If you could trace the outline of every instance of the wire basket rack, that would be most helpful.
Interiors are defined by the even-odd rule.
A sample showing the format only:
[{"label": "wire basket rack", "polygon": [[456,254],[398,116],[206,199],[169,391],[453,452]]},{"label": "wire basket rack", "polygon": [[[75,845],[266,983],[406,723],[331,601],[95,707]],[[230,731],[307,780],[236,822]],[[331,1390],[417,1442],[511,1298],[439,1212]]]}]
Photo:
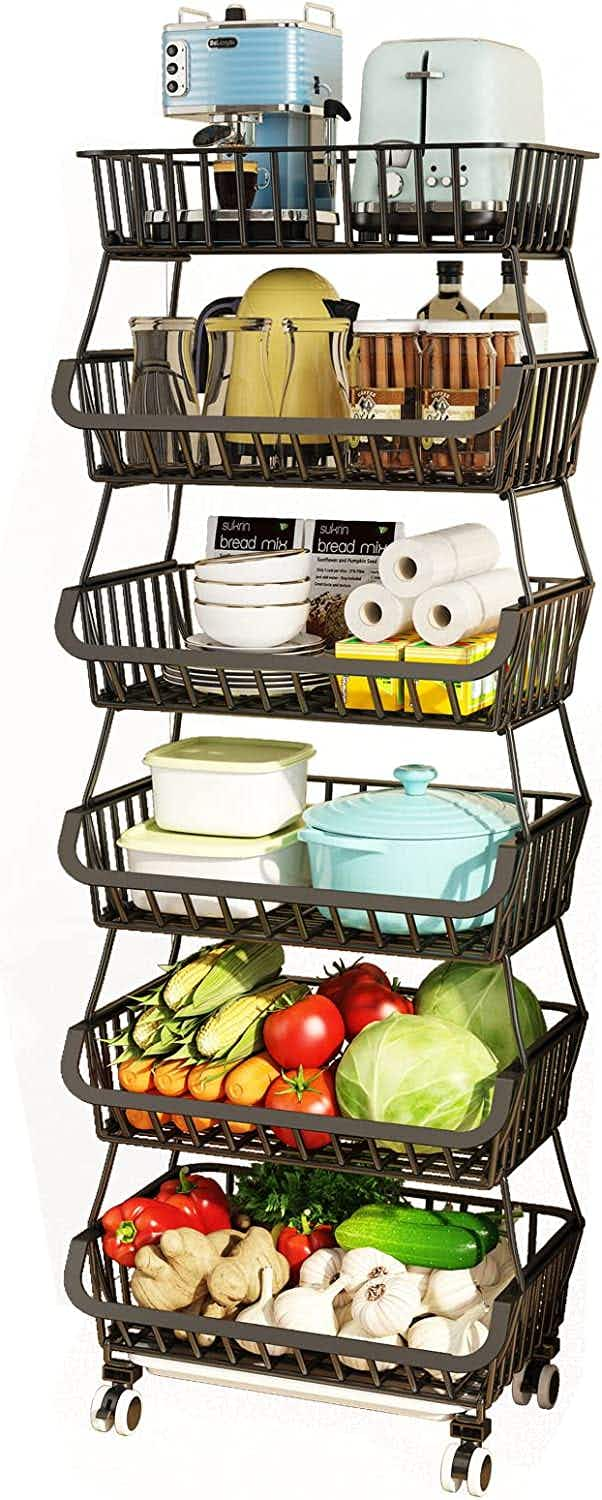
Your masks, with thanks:
[{"label": "wire basket rack", "polygon": [[[557,1336],[563,1319],[569,1278],[583,1228],[576,1211],[521,1202],[522,1217],[518,1226],[522,1249],[515,1244],[516,1277],[494,1303],[487,1342],[474,1354],[455,1356],[392,1345],[379,1345],[379,1359],[391,1366],[386,1372],[377,1367],[370,1341],[270,1329],[268,1350],[265,1327],[245,1322],[244,1337],[258,1346],[255,1355],[239,1347],[240,1326],[230,1319],[217,1320],[183,1312],[169,1313],[138,1307],[132,1298],[129,1270],[110,1261],[103,1252],[101,1224],[95,1223],[71,1242],[64,1280],[70,1300],[82,1311],[95,1318],[106,1356],[175,1358],[193,1367],[197,1363],[271,1372],[276,1380],[286,1376],[338,1387],[339,1391],[362,1389],[437,1403],[453,1403],[457,1408],[491,1405],[532,1356]],[[407,1189],[402,1198],[412,1205],[434,1209],[452,1206],[476,1211],[501,1207],[508,1224],[513,1211],[506,1192],[498,1199]],[[169,1172],[141,1191],[152,1196]],[[350,1369],[346,1359],[365,1361],[365,1370]],[[217,1176],[227,1170],[216,1162],[211,1169]],[[279,1358],[273,1348],[288,1350]],[[225,1182],[234,1185],[234,1173]]]},{"label": "wire basket rack", "polygon": [[[273,938],[288,945],[491,962],[516,951],[552,926],[566,911],[570,903],[575,866],[589,811],[589,800],[584,792],[574,795],[534,792],[521,794],[524,828],[499,846],[491,885],[484,894],[473,900],[433,901],[408,895],[362,895],[304,885],[258,884],[127,872],[118,839],[129,828],[152,817],[151,780],[146,778],[89,798],[65,815],[59,846],[60,860],[69,875],[90,887],[94,920],[102,927],[220,938]],[[316,802],[344,794],[397,785],[393,782],[309,776],[309,799]],[[471,789],[500,795],[499,789],[478,787]]]},{"label": "wire basket rack", "polygon": [[[500,733],[548,713],[569,697],[573,688],[579,646],[594,586],[587,580],[531,579],[532,600],[503,610],[494,647],[488,657],[466,666],[387,663],[387,679],[399,681],[399,707],[384,703],[378,676],[382,666],[328,654],[279,653],[277,683],[274,674],[274,658],[264,653],[222,653],[219,647],[199,653],[185,646],[197,627],[194,611],[194,567],[165,562],[91,578],[63,591],[55,624],[60,644],[72,655],[87,662],[92,701],[98,707],[247,716],[471,729]],[[362,677],[370,684],[372,706],[360,711],[346,705],[345,678]],[[488,683],[485,705],[468,712],[458,697],[463,684],[475,683],[479,689],[484,678]],[[441,684],[441,711],[431,713],[422,705],[421,682]],[[241,667],[247,675],[241,687]]]},{"label": "wire basket rack", "polygon": [[[583,1006],[552,1002],[542,1008],[549,1030],[526,1051],[526,1069],[517,1061],[500,1073],[495,1082],[490,1113],[480,1127],[463,1133],[343,1118],[321,1120],[321,1133],[331,1136],[327,1145],[312,1153],[298,1127],[298,1117],[289,1111],[237,1107],[237,1119],[256,1127],[252,1134],[232,1130],[232,1105],[211,1104],[213,1119],[208,1129],[203,1113],[208,1107],[185,1095],[170,1100],[155,1093],[131,1094],[120,1085],[117,1065],[108,1043],[135,1024],[143,998],[156,988],[155,980],[138,991],[102,1007],[68,1031],[62,1065],[63,1080],[73,1094],[93,1107],[97,1136],[108,1143],[125,1143],[176,1150],[193,1150],[202,1157],[274,1163],[415,1180],[422,1183],[443,1183],[476,1189],[491,1189],[547,1139],[566,1117],[573,1073],[587,1023]],[[273,1126],[288,1129],[292,1143],[282,1143]],[[170,1104],[178,1113],[165,1113]]]},{"label": "wire basket rack", "polygon": [[[324,177],[325,148],[288,148],[265,153],[272,182],[273,210],[258,212],[245,205],[244,159],[248,152],[241,148],[234,154],[236,207],[220,212],[211,178],[217,151],[207,148],[97,150],[78,153],[91,164],[102,246],[114,258],[131,259],[210,253],[263,253],[267,250],[285,253],[414,252],[445,248],[480,251],[515,248],[532,256],[560,256],[572,243],[584,165],[596,153],[538,144],[484,143],[391,142],[373,145],[343,145],[327,150],[329,173],[337,181],[333,211],[322,212],[316,186]],[[468,151],[473,158],[485,156],[498,183],[505,183],[505,192],[495,201],[475,206],[464,192],[464,154]],[[415,187],[414,202],[389,197],[386,177],[393,152],[403,146]],[[306,205],[291,212],[282,203],[281,181],[288,176],[288,158],[302,156]],[[375,181],[374,199],[366,206],[353,202],[353,169],[360,158],[368,158]],[[435,201],[426,181],[433,152],[448,188]]]},{"label": "wire basket rack", "polygon": [[[65,423],[83,431],[89,477],[121,487],[156,482],[254,486],[261,485],[410,490],[428,488],[499,494],[513,488],[552,486],[572,476],[576,467],[581,429],[597,364],[593,352],[539,356],[536,364],[506,365],[494,406],[469,420],[437,421],[432,419],[296,418],[133,414],[129,409],[132,375],[132,349],[83,352],[78,358],[59,362],[53,393],[54,410]],[[388,468],[381,444],[400,449],[400,463]]]}]

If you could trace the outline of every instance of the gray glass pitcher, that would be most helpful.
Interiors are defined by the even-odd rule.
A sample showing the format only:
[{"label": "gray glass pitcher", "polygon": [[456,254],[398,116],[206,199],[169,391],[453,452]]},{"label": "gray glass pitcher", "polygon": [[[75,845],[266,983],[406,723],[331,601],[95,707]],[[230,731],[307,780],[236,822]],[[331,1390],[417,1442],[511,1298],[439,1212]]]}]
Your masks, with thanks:
[{"label": "gray glass pitcher", "polygon": [[[148,317],[135,317],[130,320],[134,352],[132,379],[128,402],[128,412],[133,415],[200,416],[193,366],[193,347],[196,323],[194,318]],[[182,467],[188,459],[198,465],[202,438],[200,433],[156,430],[147,434],[131,431],[126,434],[126,450],[129,464],[148,468],[150,461],[149,440],[157,463],[161,468]]]}]

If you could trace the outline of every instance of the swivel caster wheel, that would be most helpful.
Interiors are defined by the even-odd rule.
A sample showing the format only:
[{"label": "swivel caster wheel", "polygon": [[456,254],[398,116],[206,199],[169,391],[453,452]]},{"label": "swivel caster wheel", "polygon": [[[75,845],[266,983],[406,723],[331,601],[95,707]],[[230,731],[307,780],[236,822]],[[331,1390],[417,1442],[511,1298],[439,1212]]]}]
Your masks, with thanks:
[{"label": "swivel caster wheel", "polygon": [[462,1476],[457,1473],[455,1462],[460,1445],[452,1441],[444,1451],[441,1462],[440,1471],[440,1481],[442,1489],[449,1493],[457,1493],[462,1483]]},{"label": "swivel caster wheel", "polygon": [[560,1376],[558,1368],[554,1363],[547,1363],[541,1368],[537,1386],[537,1401],[540,1408],[544,1410],[551,1410],[555,1405],[559,1394]]},{"label": "swivel caster wheel", "polygon": [[137,1428],[142,1414],[142,1399],[134,1389],[113,1384],[105,1383],[98,1388],[91,1404],[90,1415],[91,1424],[94,1430],[105,1433],[114,1428],[117,1435],[128,1436]]},{"label": "swivel caster wheel", "polygon": [[110,1431],[114,1424],[114,1404],[111,1399],[112,1387],[108,1382],[104,1382],[96,1391],[92,1400],[90,1410],[90,1420],[92,1427],[95,1431],[106,1433]]},{"label": "swivel caster wheel", "polygon": [[511,1388],[513,1401],[520,1406],[527,1406],[531,1399],[533,1392],[524,1385],[525,1368],[513,1375]]},{"label": "swivel caster wheel", "polygon": [[489,1485],[492,1474],[492,1459],[490,1454],[485,1448],[478,1446],[471,1450],[466,1444],[452,1442],[446,1448],[441,1462],[440,1477],[441,1486],[445,1492],[456,1493],[465,1480],[468,1492],[471,1496],[478,1497],[484,1495]]},{"label": "swivel caster wheel", "polygon": [[471,1496],[476,1497],[484,1495],[489,1485],[492,1474],[492,1459],[490,1454],[484,1447],[476,1447],[470,1458],[466,1478],[467,1491]]}]

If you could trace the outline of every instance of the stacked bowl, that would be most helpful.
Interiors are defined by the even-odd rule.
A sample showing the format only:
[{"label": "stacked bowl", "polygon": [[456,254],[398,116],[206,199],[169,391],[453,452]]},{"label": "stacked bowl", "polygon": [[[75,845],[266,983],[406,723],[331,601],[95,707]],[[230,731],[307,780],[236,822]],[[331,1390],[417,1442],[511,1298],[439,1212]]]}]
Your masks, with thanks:
[{"label": "stacked bowl", "polygon": [[195,587],[195,609],[199,625],[209,641],[240,650],[269,650],[295,643],[305,629],[310,607],[309,550],[301,548],[276,552],[231,553],[204,559],[196,564]]}]

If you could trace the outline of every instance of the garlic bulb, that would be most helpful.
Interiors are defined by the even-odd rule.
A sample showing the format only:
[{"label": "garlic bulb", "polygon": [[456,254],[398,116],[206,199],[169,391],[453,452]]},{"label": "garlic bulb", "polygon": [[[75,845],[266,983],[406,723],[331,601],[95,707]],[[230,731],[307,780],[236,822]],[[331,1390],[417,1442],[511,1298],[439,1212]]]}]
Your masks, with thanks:
[{"label": "garlic bulb", "polygon": [[413,1320],[421,1312],[422,1304],[420,1293],[414,1277],[408,1277],[403,1270],[399,1275],[389,1275],[381,1280],[369,1280],[355,1293],[352,1304],[352,1315],[369,1336],[379,1337],[394,1334],[405,1334]]},{"label": "garlic bulb", "polygon": [[[274,1326],[273,1272],[270,1266],[262,1268],[260,1275],[260,1297],[255,1303],[242,1309],[237,1315],[236,1322],[245,1322],[269,1326]],[[236,1342],[246,1351],[252,1354],[260,1354],[260,1349],[257,1343],[237,1339]],[[267,1351],[271,1356],[279,1357],[288,1352],[285,1346],[267,1345]]]},{"label": "garlic bulb", "polygon": [[440,1269],[432,1271],[424,1301],[425,1309],[430,1313],[454,1319],[479,1306],[483,1300],[470,1270],[448,1270]]},{"label": "garlic bulb", "polygon": [[508,1240],[504,1237],[495,1248],[472,1270],[471,1274],[482,1295],[484,1301],[489,1308],[495,1299],[513,1279],[516,1274],[516,1268]]},{"label": "garlic bulb", "polygon": [[333,1307],[339,1324],[351,1316],[351,1306],[354,1294],[344,1288],[337,1294],[334,1300]]},{"label": "garlic bulb", "polygon": [[302,1263],[300,1270],[300,1284],[309,1285],[318,1289],[323,1289],[330,1285],[333,1280],[339,1276],[344,1255],[344,1251],[337,1246],[318,1249]]},{"label": "garlic bulb", "polygon": [[[473,1353],[485,1343],[489,1330],[478,1318],[478,1314],[485,1311],[484,1304],[479,1303],[476,1309],[467,1313],[461,1318],[453,1319],[440,1316],[431,1316],[421,1319],[410,1328],[407,1335],[407,1342],[409,1347],[452,1354],[460,1356]],[[432,1368],[428,1373],[435,1379],[440,1379],[442,1372]],[[467,1373],[454,1371],[455,1375]]]},{"label": "garlic bulb", "polygon": [[403,1269],[400,1262],[393,1257],[383,1252],[367,1247],[363,1247],[350,1250],[344,1254],[341,1269],[341,1275],[345,1285],[349,1291],[355,1292],[370,1279],[382,1280],[388,1275],[400,1273]]},{"label": "garlic bulb", "polygon": [[333,1304],[337,1295],[343,1288],[343,1280],[339,1278],[323,1289],[305,1285],[283,1291],[276,1297],[273,1307],[273,1325],[287,1329],[336,1335],[338,1330],[336,1317]]},{"label": "garlic bulb", "polygon": [[[339,1337],[346,1338],[374,1339],[374,1343],[385,1343],[391,1345],[401,1345],[402,1341],[397,1334],[388,1334],[387,1336],[377,1337],[368,1333],[354,1317],[348,1321],[343,1323],[339,1330]],[[368,1360],[361,1358],[356,1358],[341,1353],[339,1357],[342,1364],[352,1369],[359,1370],[365,1370],[369,1368]],[[396,1368],[393,1363],[375,1360],[377,1370],[382,1371]]]},{"label": "garlic bulb", "polygon": [[405,1267],[407,1275],[415,1279],[419,1289],[421,1297],[424,1298],[429,1281],[432,1273],[431,1268],[422,1267],[420,1266],[409,1265]]}]

